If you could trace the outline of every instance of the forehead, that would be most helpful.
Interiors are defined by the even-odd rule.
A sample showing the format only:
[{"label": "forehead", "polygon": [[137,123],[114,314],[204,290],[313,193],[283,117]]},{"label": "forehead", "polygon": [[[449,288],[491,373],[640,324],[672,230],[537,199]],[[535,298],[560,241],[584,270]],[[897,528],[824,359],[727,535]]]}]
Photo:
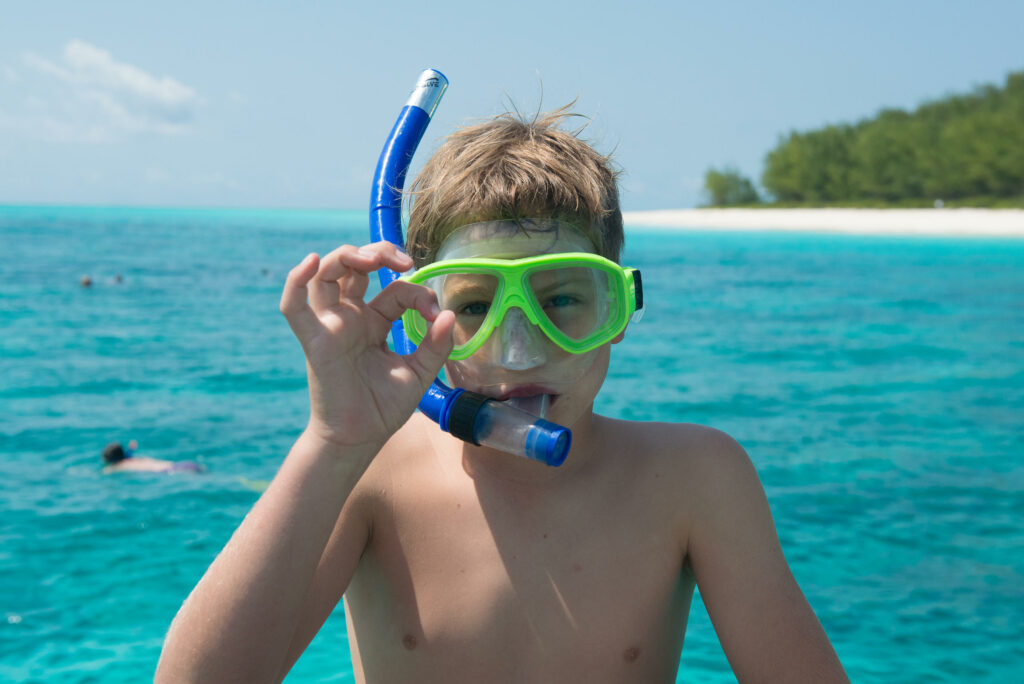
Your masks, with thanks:
[{"label": "forehead", "polygon": [[435,261],[464,258],[500,258],[511,259],[544,254],[570,252],[596,253],[593,242],[578,228],[566,222],[553,219],[528,219],[516,221],[491,221],[475,223],[460,227],[451,232],[438,249]]}]

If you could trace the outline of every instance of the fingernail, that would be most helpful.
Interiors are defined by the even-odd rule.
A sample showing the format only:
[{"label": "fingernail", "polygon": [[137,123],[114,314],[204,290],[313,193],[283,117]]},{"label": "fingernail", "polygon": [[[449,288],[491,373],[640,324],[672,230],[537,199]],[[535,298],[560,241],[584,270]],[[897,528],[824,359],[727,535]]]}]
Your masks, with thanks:
[{"label": "fingernail", "polygon": [[366,258],[371,258],[375,257],[375,253],[371,251],[362,248],[358,248],[358,253],[362,256]]},{"label": "fingernail", "polygon": [[435,302],[431,304],[430,311],[432,316],[435,317],[439,315],[440,311],[439,305]]}]

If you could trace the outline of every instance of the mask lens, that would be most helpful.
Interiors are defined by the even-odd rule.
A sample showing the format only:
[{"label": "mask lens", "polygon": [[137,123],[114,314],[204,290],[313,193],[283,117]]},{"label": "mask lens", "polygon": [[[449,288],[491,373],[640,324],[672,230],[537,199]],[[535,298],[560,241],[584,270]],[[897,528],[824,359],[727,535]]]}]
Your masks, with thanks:
[{"label": "mask lens", "polygon": [[453,311],[455,315],[454,341],[457,348],[465,345],[480,331],[490,312],[498,289],[498,277],[492,274],[478,273],[455,273],[433,277],[422,283],[436,293],[440,308]]},{"label": "mask lens", "polygon": [[532,293],[548,321],[563,334],[575,341],[583,340],[601,330],[612,316],[614,307],[608,273],[598,268],[581,267],[540,269],[530,274],[528,281]]}]

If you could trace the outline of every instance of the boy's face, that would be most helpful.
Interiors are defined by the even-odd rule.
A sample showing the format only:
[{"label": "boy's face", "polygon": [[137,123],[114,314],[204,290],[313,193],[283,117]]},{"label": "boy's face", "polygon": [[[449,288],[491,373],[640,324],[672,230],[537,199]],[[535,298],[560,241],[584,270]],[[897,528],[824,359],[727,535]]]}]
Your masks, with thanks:
[{"label": "boy's face", "polygon": [[[517,307],[512,307],[480,349],[467,359],[446,363],[449,380],[456,386],[500,399],[516,398],[519,405],[535,413],[543,401],[551,404],[546,418],[569,426],[588,412],[606,374],[610,355],[609,343],[582,354],[570,353],[553,342]],[[514,259],[549,254],[595,252],[593,243],[579,230],[566,223],[554,221],[531,222],[526,230],[516,223],[491,221],[462,227],[451,234],[438,250],[437,261],[470,258]],[[481,317],[473,298],[487,299],[487,289],[494,288],[483,278],[471,275],[448,278],[442,298],[456,313],[455,342],[472,334]],[[589,306],[560,306],[560,295],[551,295],[551,306],[567,326],[582,325],[594,314]],[[539,278],[537,285],[540,289],[551,286]],[[467,302],[466,306],[450,305],[463,300]]]}]

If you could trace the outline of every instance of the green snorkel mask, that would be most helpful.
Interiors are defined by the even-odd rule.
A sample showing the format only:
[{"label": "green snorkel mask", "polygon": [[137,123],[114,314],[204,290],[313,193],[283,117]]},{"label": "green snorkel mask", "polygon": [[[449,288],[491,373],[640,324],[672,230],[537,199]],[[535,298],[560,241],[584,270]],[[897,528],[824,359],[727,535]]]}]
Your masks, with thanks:
[{"label": "green snorkel mask", "polygon": [[[554,234],[553,248],[592,249],[590,241],[578,229],[560,221],[548,219],[515,223],[494,221],[461,227],[438,251],[438,260],[401,279],[433,289],[440,307],[455,312],[455,346],[449,358],[462,361],[477,352],[512,312],[517,311],[558,347],[573,354],[582,354],[606,344],[624,331],[630,320],[637,320],[644,307],[640,272],[590,252],[575,251],[540,254],[519,258],[492,258],[495,253],[500,257],[504,245],[510,257],[526,249],[538,252]],[[418,345],[428,332],[428,322],[413,309],[402,315],[406,333]],[[486,258],[460,256],[477,251],[493,255]],[[537,238],[522,239],[536,229]],[[515,234],[501,236],[513,229]]]}]

